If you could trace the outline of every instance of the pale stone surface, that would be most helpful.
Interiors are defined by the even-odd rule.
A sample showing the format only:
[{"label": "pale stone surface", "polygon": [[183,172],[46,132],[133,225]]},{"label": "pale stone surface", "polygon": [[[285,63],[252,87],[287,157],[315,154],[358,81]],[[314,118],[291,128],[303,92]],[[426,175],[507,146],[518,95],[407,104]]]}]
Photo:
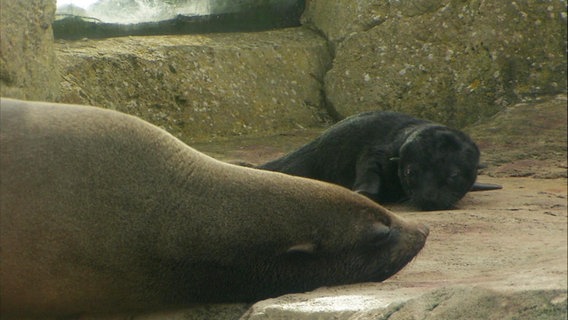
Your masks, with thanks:
[{"label": "pale stone surface", "polygon": [[53,100],[57,95],[59,84],[59,76],[57,72],[53,42],[53,35],[51,24],[54,18],[56,0],[28,0],[24,1],[0,0],[0,96],[34,100]]},{"label": "pale stone surface", "polygon": [[[342,7],[340,3],[331,4],[327,1],[312,0],[308,8],[322,9],[313,18],[314,25],[330,37],[339,39],[333,64],[325,79],[325,90],[328,101],[342,117],[360,112],[377,109],[402,111],[457,127],[463,127],[488,117],[510,104],[538,95],[563,92],[566,88],[566,1],[530,1],[514,2],[494,0],[486,1],[421,1],[415,7],[404,1],[355,1]],[[349,26],[370,19],[360,18],[359,9],[368,13],[378,7],[376,24],[368,29],[362,27],[351,30]],[[333,10],[346,10],[335,16]],[[315,15],[308,10],[307,17]],[[329,36],[335,32],[341,35]],[[342,15],[349,16],[343,21]]]},{"label": "pale stone surface", "polygon": [[[502,292],[480,287],[455,286],[434,290],[407,300],[395,300],[388,304],[382,299],[372,295],[329,296],[325,304],[320,303],[327,297],[311,298],[304,298],[300,301],[294,301],[295,297],[280,298],[276,300],[267,300],[257,304],[244,315],[241,320],[295,319],[299,320],[322,319],[349,320],[451,320],[525,319],[556,320],[566,318],[566,290],[533,290],[521,292]],[[341,309],[342,303],[349,301],[348,309]],[[395,291],[391,293],[400,298],[401,292]],[[366,304],[360,303],[366,300]]]},{"label": "pale stone surface", "polygon": [[59,43],[58,50],[64,76],[62,101],[101,105],[138,115],[165,128],[186,141],[193,141],[246,134],[266,134],[322,124],[330,117],[337,119],[363,111],[380,109],[400,111],[460,128],[487,118],[509,105],[538,95],[562,92],[566,87],[566,0],[509,2],[495,0],[466,2],[456,0],[388,1],[328,1],[310,0],[303,21],[332,40],[328,41],[303,27],[269,32],[217,34],[197,36],[135,37]]},{"label": "pale stone surface", "polygon": [[320,0],[307,0],[306,8],[302,17],[302,22],[306,25],[319,30],[332,42],[340,42],[353,33],[369,30],[371,28],[384,22],[389,19],[399,17],[410,17],[434,11],[443,6],[444,0],[389,1],[379,0],[340,0],[336,1]]},{"label": "pale stone surface", "polygon": [[265,32],[149,37],[130,37],[57,43],[58,60],[64,72],[61,97],[62,102],[96,105],[118,110],[139,116],[161,126],[186,141],[249,134],[266,134],[272,132],[319,125],[327,121],[327,113],[323,106],[322,81],[331,59],[324,39],[312,31],[304,28],[292,28]]}]

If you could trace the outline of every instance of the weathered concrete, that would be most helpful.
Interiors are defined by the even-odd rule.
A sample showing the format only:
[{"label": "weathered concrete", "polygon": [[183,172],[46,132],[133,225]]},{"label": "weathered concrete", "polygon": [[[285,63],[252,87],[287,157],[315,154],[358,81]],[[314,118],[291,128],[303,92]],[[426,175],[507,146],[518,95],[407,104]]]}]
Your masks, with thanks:
[{"label": "weathered concrete", "polygon": [[[302,21],[329,38],[330,42],[305,28],[255,33],[235,33],[194,36],[136,37],[95,41],[62,42],[57,46],[64,75],[62,101],[107,106],[138,115],[161,126],[187,141],[247,134],[265,134],[321,124],[330,116],[336,119],[367,110],[396,110],[462,128],[494,114],[508,105],[540,95],[563,92],[566,88],[566,0],[544,1],[529,0],[521,3],[494,0],[465,2],[457,0],[424,0],[410,3],[403,1],[328,1],[310,0]],[[329,70],[332,59],[329,47],[334,51],[333,67]]]},{"label": "weathered concrete", "polygon": [[[337,44],[333,67],[327,74],[325,80],[325,92],[330,103],[340,115],[346,116],[363,111],[377,109],[402,111],[457,127],[463,127],[495,113],[506,105],[537,95],[563,92],[566,88],[566,1],[543,1],[510,2],[494,0],[488,1],[449,1],[422,1],[411,8],[402,1],[391,2],[363,1],[342,7],[351,19],[359,17],[358,10],[377,7],[375,26],[364,18],[351,33],[349,19],[343,21],[324,10],[315,15],[310,10],[305,16],[312,17],[316,27],[333,39],[345,39]],[[309,8],[324,6],[329,11],[340,4],[329,5],[326,1],[310,1]],[[360,24],[373,26],[365,30]]]},{"label": "weathered concrete", "polygon": [[87,104],[107,107],[139,116],[162,127],[186,141],[247,134],[265,134],[294,128],[319,125],[327,120],[327,112],[323,109],[322,84],[323,75],[331,61],[325,39],[305,28],[292,28],[266,32],[150,37],[134,37],[57,43],[58,60],[64,73],[60,102]]},{"label": "weathered concrete", "polygon": [[568,178],[567,161],[567,149],[568,143],[566,118],[568,118],[567,107],[568,102],[566,93],[552,97],[538,97],[534,103],[519,103],[505,108],[488,121],[465,129],[484,152],[483,163],[494,165],[482,169],[482,173],[495,177],[528,177],[549,179],[560,178]]},{"label": "weathered concrete", "polygon": [[[329,292],[327,297],[322,291],[321,296],[307,298],[303,296],[287,296],[276,299],[263,301],[253,306],[240,320],[294,319],[299,320],[322,319],[351,320],[408,320],[412,319],[431,320],[480,320],[527,319],[554,320],[566,318],[567,295],[565,290],[532,290],[520,292],[506,292],[478,287],[453,286],[430,291],[426,293],[411,298],[401,290],[396,290],[377,295],[352,292],[345,294]],[[395,295],[397,299],[388,298],[389,293]]]},{"label": "weathered concrete", "polygon": [[440,0],[393,1],[361,0],[356,1],[344,0],[333,1],[317,0],[307,0],[306,8],[302,17],[303,24],[319,30],[333,43],[337,43],[342,41],[347,37],[355,33],[368,30],[390,19],[404,17],[411,17],[435,11],[441,8],[448,1]]},{"label": "weathered concrete", "polygon": [[32,0],[26,1],[0,0],[0,95],[7,97],[36,100],[52,100],[57,96],[59,85],[59,76],[57,72],[53,42],[53,32],[51,27],[54,17],[56,0]]}]

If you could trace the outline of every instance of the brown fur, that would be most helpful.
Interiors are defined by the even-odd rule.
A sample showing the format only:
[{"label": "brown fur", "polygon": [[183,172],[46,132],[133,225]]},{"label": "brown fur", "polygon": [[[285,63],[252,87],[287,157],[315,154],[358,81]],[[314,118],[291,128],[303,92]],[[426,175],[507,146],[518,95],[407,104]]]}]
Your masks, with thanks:
[{"label": "brown fur", "polygon": [[0,126],[0,305],[3,316],[70,316],[90,313],[149,310],[180,306],[196,302],[252,301],[286,293],[310,290],[321,286],[367,281],[382,281],[398,271],[417,254],[424,244],[427,234],[427,227],[404,221],[377,204],[344,188],[321,182],[221,163],[192,149],[162,130],[137,118],[112,111],[92,107],[2,99],[1,103]]}]

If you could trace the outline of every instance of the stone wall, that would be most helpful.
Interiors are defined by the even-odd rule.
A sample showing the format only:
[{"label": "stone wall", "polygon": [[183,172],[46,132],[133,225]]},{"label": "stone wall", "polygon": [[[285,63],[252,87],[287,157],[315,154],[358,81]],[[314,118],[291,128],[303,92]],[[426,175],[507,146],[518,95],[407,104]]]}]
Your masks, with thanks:
[{"label": "stone wall", "polygon": [[53,100],[57,95],[60,81],[55,62],[55,56],[53,44],[53,34],[51,26],[54,19],[56,0],[28,0],[24,1],[0,0],[0,96],[34,100]]},{"label": "stone wall", "polygon": [[398,1],[341,1],[309,0],[303,19],[304,23],[322,32],[333,44],[335,55],[333,67],[325,77],[325,90],[328,101],[341,117],[372,109],[398,110],[458,127],[462,127],[494,114],[504,106],[539,95],[564,92],[566,87],[566,0],[544,1],[531,0],[510,2],[497,0],[479,1],[446,0]]},{"label": "stone wall", "polygon": [[63,71],[61,102],[95,105],[114,109],[139,116],[164,128],[187,142],[248,134],[261,135],[322,124],[329,120],[324,106],[322,82],[331,60],[325,39],[310,30],[300,27],[280,30],[254,33],[238,33],[150,37],[128,37],[70,42],[62,42],[57,45],[58,59]]},{"label": "stone wall", "polygon": [[541,1],[529,0],[512,2],[496,0],[476,1],[451,0],[389,1],[368,0],[350,1],[308,0],[302,22],[316,32],[301,28],[255,33],[210,34],[199,36],[120,38],[96,41],[61,42],[57,47],[64,77],[61,101],[106,106],[138,115],[169,130],[188,141],[245,134],[267,134],[294,128],[325,124],[329,116],[336,120],[362,111],[379,109],[400,111],[461,128],[488,118],[506,106],[538,96],[566,92],[566,0]]}]

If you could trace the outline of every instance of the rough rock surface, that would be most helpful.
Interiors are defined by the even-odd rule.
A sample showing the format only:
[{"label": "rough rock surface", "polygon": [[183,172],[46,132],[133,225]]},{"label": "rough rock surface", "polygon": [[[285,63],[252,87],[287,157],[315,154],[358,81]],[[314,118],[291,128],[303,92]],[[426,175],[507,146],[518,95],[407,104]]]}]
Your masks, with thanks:
[{"label": "rough rock surface", "polygon": [[308,0],[301,20],[304,25],[310,26],[322,32],[326,37],[330,41],[334,44],[344,39],[348,34],[366,30],[385,21],[385,8],[386,4],[382,1],[358,1],[346,0],[328,1]]},{"label": "rough rock surface", "polygon": [[57,95],[59,84],[59,76],[57,72],[53,42],[53,34],[51,26],[54,19],[56,0],[34,0],[24,1],[0,0],[0,96],[34,100],[53,100]]},{"label": "rough rock surface", "polygon": [[336,119],[366,110],[385,109],[405,112],[460,128],[476,123],[519,101],[528,101],[537,95],[558,93],[566,91],[566,0],[509,2],[496,0],[478,1],[442,0],[400,1],[330,1],[310,0],[303,18],[304,23],[327,37],[331,42],[304,27],[269,32],[214,34],[194,36],[136,37],[57,43],[58,55],[64,77],[61,101],[101,105],[138,115],[165,128],[187,142],[246,134],[265,134],[321,124],[331,117]]},{"label": "rough rock surface", "polygon": [[507,107],[487,121],[466,129],[481,149],[485,151],[482,162],[490,165],[481,173],[494,177],[528,177],[549,179],[558,178],[568,178],[567,150],[568,140],[566,133],[567,106],[568,102],[565,94],[552,97],[540,97],[531,103],[520,103]]},{"label": "rough rock surface", "polygon": [[[258,302],[243,316],[242,320],[277,319],[354,319],[493,320],[533,319],[544,320],[558,320],[567,318],[568,262],[568,222],[567,157],[566,140],[567,133],[566,94],[553,97],[542,97],[537,103],[521,104],[505,109],[490,120],[467,129],[474,137],[478,137],[489,175],[481,175],[479,181],[504,185],[503,190],[470,193],[458,203],[458,210],[422,212],[400,204],[387,205],[394,211],[406,218],[421,221],[429,225],[431,231],[425,248],[411,263],[398,274],[382,283],[370,283],[324,288],[301,294],[293,294]],[[261,163],[289,151],[310,140],[320,132],[313,130],[297,130],[287,134],[260,138],[240,138],[233,140],[192,144],[197,149],[222,160],[244,160],[248,162]],[[181,310],[158,314],[117,317],[112,319],[156,320],[161,319],[200,319],[199,314],[211,315],[215,309],[215,319],[238,319],[247,307],[239,305]],[[547,144],[553,151],[533,167],[523,161],[533,159],[533,150],[543,150]],[[512,144],[524,136],[531,136],[522,143]],[[510,162],[512,153],[516,162]]]},{"label": "rough rock surface", "polygon": [[[419,1],[411,6],[406,1],[356,1],[342,6],[341,1],[329,6],[327,1],[312,0],[309,4],[304,20],[309,21],[333,39],[345,39],[337,44],[333,68],[326,74],[325,91],[329,102],[342,117],[363,111],[375,109],[398,110],[445,123],[452,126],[463,127],[495,113],[505,106],[536,95],[564,92],[566,85],[566,1],[530,1],[514,2],[494,0],[484,1]],[[336,10],[343,13],[335,15]]]},{"label": "rough rock surface", "polygon": [[[352,320],[505,320],[521,319],[542,320],[561,320],[566,318],[566,291],[560,290],[534,290],[518,292],[505,292],[479,287],[453,286],[431,291],[407,300],[393,300],[385,294],[380,295],[374,294],[368,289],[367,293],[355,292],[355,288],[346,288],[343,296],[330,296],[333,292],[323,292],[319,296],[308,299],[300,296],[287,296],[272,300],[266,300],[254,305],[240,320],[251,320],[291,319],[300,320],[321,319]],[[404,295],[403,291],[395,289],[389,293],[399,297]],[[376,291],[393,289],[377,286]]]},{"label": "rough rock surface", "polygon": [[112,38],[103,40],[90,40],[71,42],[58,42],[57,47],[58,60],[63,70],[61,101],[66,102],[103,106],[139,116],[166,129],[186,141],[223,136],[265,133],[321,124],[326,118],[321,92],[323,75],[330,62],[330,57],[325,40],[312,31],[302,28],[291,28],[276,31],[177,36]]},{"label": "rough rock surface", "polygon": [[435,290],[401,305],[397,304],[383,311],[372,313],[374,312],[357,313],[353,320],[358,319],[392,320],[415,319],[417,315],[421,315],[423,320],[450,320],[463,319],[474,320],[533,319],[531,320],[561,319],[566,316],[566,291],[558,290],[534,290],[519,292],[500,292],[479,287],[452,287]]},{"label": "rough rock surface", "polygon": [[[391,279],[379,284],[364,284],[319,289],[310,293],[290,295],[260,302],[251,308],[244,319],[411,319],[545,319],[550,320],[567,319],[568,261],[567,152],[566,145],[567,128],[566,107],[567,100],[565,94],[552,97],[540,97],[536,103],[521,103],[505,109],[489,120],[469,128],[468,132],[479,142],[484,162],[489,166],[478,181],[501,184],[505,188],[498,191],[469,193],[458,205],[458,210],[425,212],[415,212],[413,208],[402,205],[388,205],[392,210],[405,217],[429,224],[431,232],[425,248],[412,263]],[[194,146],[220,159],[229,160],[239,159],[255,163],[261,163],[288,151],[313,138],[318,133],[311,131],[269,138],[265,141],[249,140],[231,144],[200,144]],[[532,162],[536,152],[545,152],[538,161]]]}]

